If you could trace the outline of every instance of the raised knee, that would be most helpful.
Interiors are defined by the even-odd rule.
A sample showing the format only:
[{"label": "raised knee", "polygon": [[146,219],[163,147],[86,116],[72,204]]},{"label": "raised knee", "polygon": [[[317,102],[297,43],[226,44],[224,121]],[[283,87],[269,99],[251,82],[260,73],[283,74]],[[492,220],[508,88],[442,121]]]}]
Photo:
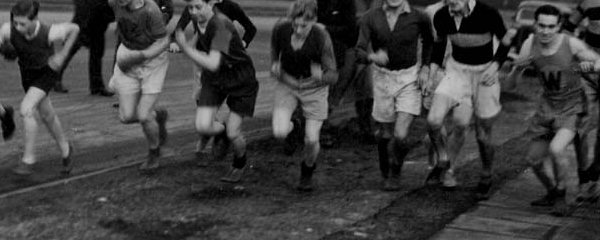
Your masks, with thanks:
[{"label": "raised knee", "polygon": [[564,150],[563,148],[551,145],[549,148],[549,151],[551,155],[556,157],[557,156],[561,156],[563,154]]},{"label": "raised knee", "polygon": [[21,107],[20,112],[20,113],[23,118],[34,118],[35,116],[35,109],[32,107]]},{"label": "raised knee", "polygon": [[431,129],[439,129],[442,127],[443,123],[443,117],[439,117],[432,114],[429,114],[427,117],[427,121]]},{"label": "raised knee", "polygon": [[121,123],[125,124],[129,124],[136,123],[137,121],[137,120],[133,114],[122,114],[121,113],[120,118]]},{"label": "raised knee", "polygon": [[289,133],[290,132],[288,128],[283,126],[273,126],[273,134],[276,139],[285,139]]}]

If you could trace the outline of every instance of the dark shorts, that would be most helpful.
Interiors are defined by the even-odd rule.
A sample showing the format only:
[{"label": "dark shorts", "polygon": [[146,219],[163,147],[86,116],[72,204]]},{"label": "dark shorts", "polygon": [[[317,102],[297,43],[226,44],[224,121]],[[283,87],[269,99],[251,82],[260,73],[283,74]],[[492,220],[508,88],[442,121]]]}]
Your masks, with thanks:
[{"label": "dark shorts", "polygon": [[39,69],[26,69],[20,68],[20,70],[22,81],[22,85],[25,92],[27,92],[30,87],[35,87],[42,90],[47,94],[48,94],[60,77],[58,73],[52,69],[47,65]]},{"label": "dark shorts", "polygon": [[537,111],[536,114],[530,119],[529,126],[525,134],[529,138],[533,140],[538,140],[551,141],[559,129],[567,129],[579,134],[582,134],[589,129],[588,127],[588,117],[584,114],[563,114],[565,115],[557,114],[553,116],[550,114],[545,114]]},{"label": "dark shorts", "polygon": [[226,102],[231,111],[245,117],[253,117],[258,90],[258,82],[254,79],[244,84],[231,87],[223,87],[208,83],[209,84],[202,84],[199,96],[196,102],[198,106],[220,106],[227,98]]}]

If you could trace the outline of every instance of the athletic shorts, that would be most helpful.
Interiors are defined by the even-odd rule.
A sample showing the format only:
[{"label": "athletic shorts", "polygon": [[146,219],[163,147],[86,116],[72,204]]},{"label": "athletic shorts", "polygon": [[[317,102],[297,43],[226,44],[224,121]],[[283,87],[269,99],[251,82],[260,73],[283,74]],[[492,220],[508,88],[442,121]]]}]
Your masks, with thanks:
[{"label": "athletic shorts", "polygon": [[230,110],[235,113],[245,117],[252,117],[254,113],[255,105],[258,92],[258,82],[254,79],[249,80],[243,84],[239,84],[228,88],[216,85],[213,83],[203,83],[200,88],[200,93],[196,102],[198,107],[208,106],[211,107],[218,107],[222,105],[225,100]]},{"label": "athletic shorts", "polygon": [[325,86],[311,89],[301,90],[293,89],[286,85],[280,82],[277,82],[275,88],[274,109],[286,109],[292,112],[295,110],[297,105],[299,104],[303,111],[303,115],[306,119],[317,120],[326,120],[328,116],[328,104],[329,86]]},{"label": "athletic shorts", "polygon": [[373,95],[374,99],[372,117],[378,122],[387,123],[396,122],[396,112],[403,112],[415,115],[419,115],[421,110],[422,100],[421,93],[418,87],[417,80],[419,67],[416,65],[409,68],[395,71],[391,71],[374,65],[372,65]]},{"label": "athletic shorts", "polygon": [[567,129],[572,131],[576,133],[582,133],[586,127],[587,123],[587,117],[583,114],[553,114],[538,112],[536,112],[534,116],[529,120],[529,126],[525,134],[525,136],[534,140],[540,140],[551,141],[555,134],[561,129]]},{"label": "athletic shorts", "polygon": [[[121,71],[117,64],[115,64],[112,78],[109,83],[109,88],[113,91],[119,94],[133,94],[141,91],[144,94],[156,94],[162,91],[163,86],[169,63],[168,54],[166,51],[155,57],[147,60],[126,72]],[[131,51],[123,45],[121,44],[117,51],[117,55],[126,54]]]},{"label": "athletic shorts", "polygon": [[427,110],[431,109],[431,107],[433,100],[434,92],[437,87],[441,81],[445,76],[445,72],[443,69],[439,69],[436,74],[434,81],[431,88],[433,90],[432,91],[429,95],[425,96],[423,96],[423,108]]},{"label": "athletic shorts", "polygon": [[[479,65],[469,65],[456,62],[453,58],[449,58],[446,64],[445,75],[439,84],[435,91],[434,95],[442,95],[447,98],[451,99],[452,103],[446,103],[447,106],[451,108],[461,105],[465,105],[473,108],[475,116],[482,119],[486,119],[494,117],[501,111],[500,96],[500,86],[498,78],[492,86],[486,86],[481,83],[483,73],[491,63]],[[498,77],[496,73],[496,78]]]},{"label": "athletic shorts", "polygon": [[52,88],[53,88],[55,84],[60,78],[59,74],[47,65],[39,69],[26,69],[20,68],[20,70],[22,81],[22,85],[25,92],[27,92],[30,87],[35,87],[44,91],[47,95]]}]

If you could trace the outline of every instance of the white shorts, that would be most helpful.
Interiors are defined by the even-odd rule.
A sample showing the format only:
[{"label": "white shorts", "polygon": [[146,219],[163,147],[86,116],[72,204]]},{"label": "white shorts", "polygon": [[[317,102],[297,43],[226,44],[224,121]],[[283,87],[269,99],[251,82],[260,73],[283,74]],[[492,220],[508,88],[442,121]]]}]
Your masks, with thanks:
[{"label": "white shorts", "polygon": [[372,116],[377,122],[387,123],[396,122],[396,112],[405,112],[414,115],[419,115],[421,110],[421,93],[418,87],[417,82],[419,66],[417,65],[403,70],[392,71],[372,65],[373,96],[374,100]]},{"label": "white shorts", "polygon": [[[109,88],[113,91],[119,94],[133,94],[141,91],[144,94],[156,94],[161,92],[162,90],[168,67],[169,62],[168,53],[165,51],[154,58],[145,60],[144,62],[134,67],[125,73],[115,64],[113,75],[109,83]],[[128,52],[133,51],[121,44],[117,51],[117,60],[121,54],[128,54]]]},{"label": "white shorts", "polygon": [[[473,108],[475,114],[478,118],[485,119],[491,118],[495,116],[501,111],[500,96],[500,84],[497,78],[493,85],[486,86],[481,83],[483,73],[491,63],[479,65],[468,65],[459,63],[450,57],[446,64],[445,76],[441,81],[435,91],[435,95],[441,95],[452,100],[453,103],[443,103],[450,107],[455,107],[459,105],[464,105]],[[495,77],[498,78],[497,73]]]}]

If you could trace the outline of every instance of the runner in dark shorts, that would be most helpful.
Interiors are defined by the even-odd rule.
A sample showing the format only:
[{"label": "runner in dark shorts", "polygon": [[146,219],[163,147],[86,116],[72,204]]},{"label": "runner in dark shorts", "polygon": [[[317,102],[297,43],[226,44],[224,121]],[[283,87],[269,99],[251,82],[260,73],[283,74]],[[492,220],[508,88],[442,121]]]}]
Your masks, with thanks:
[{"label": "runner in dark shorts", "polygon": [[[243,118],[253,116],[258,89],[258,85],[252,60],[246,52],[242,40],[232,22],[214,7],[216,0],[185,0],[186,6],[192,19],[195,33],[192,43],[188,43],[182,28],[177,28],[175,35],[175,39],[183,53],[190,58],[195,65],[199,66],[201,72],[201,81],[202,87],[198,96],[195,123],[196,129],[200,136],[200,152],[213,136],[215,158],[223,159],[226,155],[231,142],[234,153],[232,165],[226,175],[219,180],[232,183],[241,181],[242,176],[247,166],[246,142],[245,137],[242,133]],[[225,100],[231,112],[225,122],[216,121],[216,114],[222,104]]]},{"label": "runner in dark shorts", "polygon": [[[3,24],[0,30],[0,45],[9,43],[13,47],[17,57],[22,80],[22,84],[25,94],[20,107],[20,112],[23,117],[24,133],[24,152],[21,159],[13,170],[16,174],[28,175],[33,173],[32,166],[36,161],[35,147],[39,125],[37,115],[42,121],[56,141],[61,151],[63,169],[60,171],[64,174],[69,174],[73,167],[71,157],[73,151],[72,146],[68,141],[48,95],[58,78],[58,73],[65,61],[67,55],[77,38],[79,31],[78,25],[70,23],[62,23],[49,25],[38,21],[38,13],[40,5],[37,0],[18,0],[11,9],[11,22]],[[5,109],[5,116],[10,114],[11,109]],[[64,44],[60,47],[54,44],[59,42]],[[5,124],[3,120],[3,129]]]}]

